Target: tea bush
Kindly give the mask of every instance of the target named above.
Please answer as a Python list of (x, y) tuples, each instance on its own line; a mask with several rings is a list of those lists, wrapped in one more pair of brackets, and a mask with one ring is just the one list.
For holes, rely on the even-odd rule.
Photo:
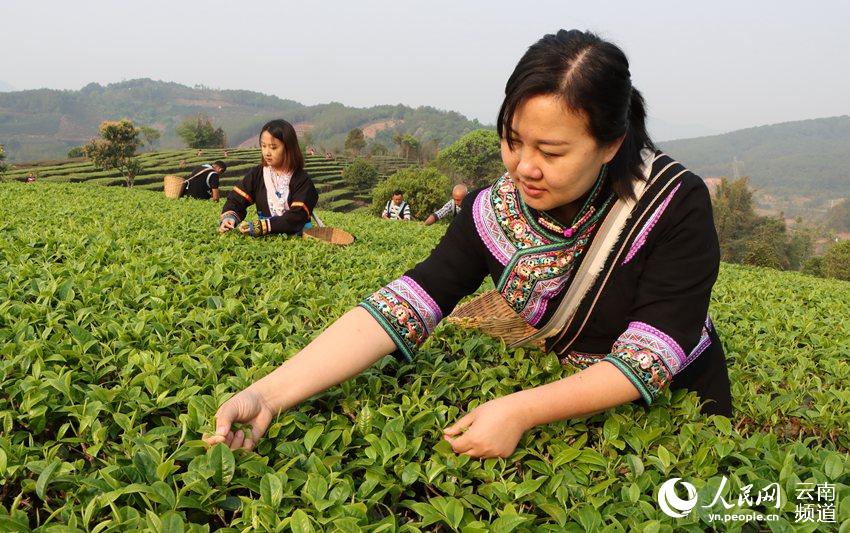
[[(733, 488), (780, 483), (783, 496), (780, 520), (763, 525), (773, 531), (810, 530), (828, 525), (794, 524), (794, 488), (799, 482), (830, 483), (837, 487), (835, 530), (850, 525), (849, 403), (850, 283), (723, 264), (711, 310), (728, 355), (736, 416), (702, 418), (694, 394), (665, 392), (650, 410), (631, 404), (587, 418), (557, 423), (527, 431), (511, 459), (476, 460), (453, 454), (441, 431), (468, 409), (493, 398), (557, 379), (576, 370), (561, 367), (554, 356), (526, 348), (512, 350), (482, 334), (443, 324), (409, 365), (387, 356), (361, 375), (278, 416), (255, 453), (203, 446), (201, 434), (212, 430), (212, 414), (226, 397), (277, 367), (360, 299), (425, 257), (446, 228), (385, 223), (362, 214), (320, 213), (326, 222), (352, 231), (359, 239), (347, 248), (285, 237), (258, 239), (216, 233), (217, 205), (210, 202), (168, 200), (152, 192), (76, 184), (7, 184), (0, 187), (0, 531), (118, 531), (144, 529), (159, 531), (335, 530), (346, 531), (701, 531), (713, 527), (704, 508), (678, 520), (660, 512), (655, 494), (663, 480), (678, 476), (694, 482), (701, 496), (714, 494), (725, 475)], [(753, 524), (728, 522), (728, 530), (754, 530)]]

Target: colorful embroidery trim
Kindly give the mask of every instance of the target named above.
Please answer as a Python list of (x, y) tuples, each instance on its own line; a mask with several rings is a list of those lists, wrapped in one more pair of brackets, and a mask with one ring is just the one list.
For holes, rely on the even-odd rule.
[[(578, 218), (582, 223), (576, 226), (577, 231), (569, 238), (545, 233), (544, 228), (537, 226), (510, 178), (505, 173), (491, 187), (480, 192), (473, 204), (473, 217), (477, 232), (489, 251), (505, 268), (497, 285), (497, 289), (509, 305), (531, 325), (537, 325), (545, 314), (549, 301), (560, 293), (570, 278), (598, 223), (612, 201), (613, 195), (609, 196), (599, 210), (586, 203), (585, 209), (593, 208), (592, 215)], [(594, 190), (601, 190), (601, 181)]]
[(561, 364), (571, 364), (579, 368), (583, 369), (604, 359), (609, 354), (598, 354), (576, 351), (571, 351), (565, 356), (560, 359)]
[(625, 266), (637, 253), (641, 249), (645, 243), (649, 234), (655, 226), (668, 205), (681, 185), (679, 182), (673, 189), (659, 206), (655, 210), (639, 232), (632, 244), (626, 257), (621, 264)]
[(439, 307), (421, 286), (408, 276), (402, 276), (374, 293), (359, 304), (368, 311), (388, 333), (407, 360), (411, 361), (415, 352), (432, 332), (442, 318), (442, 313)]
[(645, 401), (649, 404), (657, 397), (663, 387), (669, 384), (673, 377), (704, 352), (711, 342), (707, 327), (703, 327), (701, 338), (692, 352), (686, 355), (677, 342), (663, 332), (643, 322), (632, 322), (614, 344), (611, 353), (603, 359), (615, 365), (624, 373), (640, 392)]

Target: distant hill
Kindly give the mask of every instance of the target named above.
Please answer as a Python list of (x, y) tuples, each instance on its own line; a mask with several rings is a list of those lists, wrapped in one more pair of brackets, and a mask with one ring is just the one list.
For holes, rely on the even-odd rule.
[(315, 143), (329, 147), (342, 146), (347, 132), (354, 127), (363, 127), (379, 141), (391, 147), (394, 133), (409, 133), (424, 140), (436, 139), (441, 146), (446, 146), (464, 134), (483, 126), (476, 120), (470, 120), (458, 113), (427, 107), (412, 108), (404, 105), (384, 105), (367, 108), (352, 108), (336, 102), (312, 106), (251, 91), (237, 90), (217, 90), (146, 79), (138, 79), (102, 86), (94, 82), (77, 91), (43, 89), (0, 93), (0, 143), (6, 146), (9, 162), (63, 158), (70, 148), (84, 143), (97, 134), (97, 128), (101, 121), (126, 117), (139, 124), (157, 128), (162, 134), (158, 148), (184, 148), (174, 129), (185, 118), (203, 111), (224, 129), (232, 146), (243, 144), (257, 134), (262, 124), (273, 118), (284, 118), (295, 124), (299, 131), (309, 131)]
[(714, 176), (735, 176), (735, 164), (739, 174), (749, 176), (753, 186), (770, 195), (787, 198), (793, 196), (824, 200), (838, 196), (850, 196), (850, 116), (833, 117), (783, 123), (739, 130), (724, 134), (664, 142), (660, 143), (663, 149), (704, 178)]
[(843, 233), (850, 232), (850, 200), (844, 200), (835, 204), (829, 211), (826, 218), (827, 227), (832, 230)]

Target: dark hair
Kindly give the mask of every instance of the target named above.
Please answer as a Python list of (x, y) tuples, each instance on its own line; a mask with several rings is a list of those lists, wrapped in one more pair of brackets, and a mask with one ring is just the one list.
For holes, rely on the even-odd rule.
[[(294, 128), (288, 121), (281, 119), (276, 119), (265, 124), (261, 130), (260, 135), (260, 139), (263, 132), (268, 132), (275, 138), (283, 143), (284, 147), (284, 164), (287, 172), (296, 173), (304, 168), (304, 160), (299, 145), (296, 132)], [(261, 164), (265, 166), (265, 162), (261, 155)]]
[(497, 119), (497, 129), (500, 139), (505, 139), (513, 150), (513, 142), (509, 133), (516, 109), (529, 98), (542, 95), (558, 95), (570, 109), (582, 112), (587, 116), (589, 133), (601, 146), (609, 145), (624, 135), (623, 144), (608, 165), (608, 171), (614, 190), (620, 198), (634, 198), (632, 180), (643, 179), (640, 169), (643, 162), (640, 152), (643, 148), (656, 149), (646, 130), (646, 113), (644, 100), (639, 91), (632, 86), (628, 60), (621, 49), (592, 33), (575, 30), (560, 30), (555, 34), (548, 34), (530, 47), (520, 60), (506, 84), (505, 97)]
[(397, 189), (393, 192), (392, 196), (402, 195), (403, 197), (403, 191)]
[(227, 167), (226, 163), (224, 161), (218, 160), (213, 163), (214, 166), (218, 166), (221, 168), (221, 172), (222, 174), (226, 171)]

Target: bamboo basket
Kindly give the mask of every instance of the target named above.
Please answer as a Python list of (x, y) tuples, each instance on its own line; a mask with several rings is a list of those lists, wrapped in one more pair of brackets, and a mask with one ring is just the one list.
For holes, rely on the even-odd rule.
[(163, 184), (165, 196), (169, 198), (175, 199), (179, 198), (185, 181), (182, 177), (174, 175), (166, 175), (163, 179)]
[[(459, 306), (448, 316), (446, 320), (461, 327), (477, 329), (489, 335), (503, 340), (508, 345), (536, 332), (536, 328), (531, 326), (509, 306), (497, 291), (488, 291)], [(532, 343), (537, 347), (542, 349), (546, 343), (543, 339)]]
[(332, 244), (344, 246), (352, 244), (356, 238), (353, 235), (339, 228), (323, 227), (314, 227), (303, 230), (303, 234), (304, 238), (310, 238), (328, 242)]

